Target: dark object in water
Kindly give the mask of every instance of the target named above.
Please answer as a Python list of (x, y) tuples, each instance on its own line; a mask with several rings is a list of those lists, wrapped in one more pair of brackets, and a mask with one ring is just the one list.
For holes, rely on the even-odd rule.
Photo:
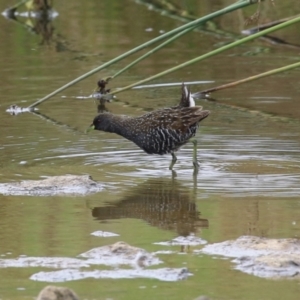
[(97, 83), (99, 89), (100, 90), (96, 91), (102, 94), (106, 94), (110, 92), (110, 89), (106, 89), (106, 85), (107, 85), (110, 79), (110, 77), (109, 77), (105, 79), (100, 79)]
[[(208, 111), (203, 111), (201, 106), (196, 106), (190, 92), (184, 84), (182, 84), (182, 96), (179, 105), (173, 107), (161, 109), (145, 114), (139, 117), (131, 117), (123, 115), (116, 115), (108, 113), (101, 113), (95, 117), (88, 131), (93, 129), (108, 132), (115, 133), (133, 142), (148, 154), (164, 154), (171, 153), (172, 159), (169, 169), (172, 169), (177, 160), (175, 153), (179, 148), (188, 142), (191, 138), (195, 136), (199, 122), (206, 118), (211, 113)], [(193, 164), (195, 169), (198, 170), (197, 153), (197, 141), (193, 140), (194, 147)]]

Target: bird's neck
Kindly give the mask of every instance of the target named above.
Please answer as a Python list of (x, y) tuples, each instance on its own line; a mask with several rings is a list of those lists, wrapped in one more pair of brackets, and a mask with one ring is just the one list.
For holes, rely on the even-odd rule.
[(128, 130), (126, 125), (129, 125), (126, 123), (130, 122), (130, 119), (132, 118), (125, 116), (114, 116), (112, 120), (109, 124), (105, 131), (118, 134), (126, 138), (129, 138)]

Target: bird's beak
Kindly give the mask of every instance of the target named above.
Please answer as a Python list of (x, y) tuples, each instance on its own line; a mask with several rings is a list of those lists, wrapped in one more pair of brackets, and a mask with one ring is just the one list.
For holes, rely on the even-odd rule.
[(92, 124), (91, 123), (90, 127), (87, 128), (85, 132), (87, 133), (95, 129), (95, 126)]

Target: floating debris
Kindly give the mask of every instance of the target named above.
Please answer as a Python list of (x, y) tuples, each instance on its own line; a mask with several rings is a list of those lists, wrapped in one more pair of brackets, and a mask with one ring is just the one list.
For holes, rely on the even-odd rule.
[(107, 270), (103, 270), (83, 271), (72, 269), (68, 269), (50, 272), (39, 272), (31, 276), (30, 279), (35, 281), (50, 282), (61, 282), (85, 279), (89, 278), (100, 279), (125, 279), (142, 278), (155, 279), (163, 281), (177, 281), (186, 279), (192, 275), (187, 268), (162, 268), (158, 269), (151, 269), (147, 270), (141, 269), (127, 269)]
[(100, 231), (96, 231), (92, 233), (91, 234), (91, 235), (99, 237), (112, 237), (119, 236), (119, 234), (117, 234), (110, 232)]
[(166, 250), (159, 250), (153, 253), (158, 254), (169, 255), (172, 254), (177, 254), (177, 252), (176, 251)]
[(117, 97), (111, 94), (103, 94), (99, 92), (96, 92), (92, 94), (88, 97), (90, 98), (94, 98), (98, 100), (103, 100), (107, 102), (111, 102), (111, 100), (116, 98)]
[(60, 257), (19, 257), (15, 259), (0, 259), (0, 268), (9, 268), (7, 267), (19, 268), (38, 267), (58, 269), (59, 268), (63, 269), (66, 268), (74, 268), (90, 267), (91, 265), (87, 260), (77, 259), (78, 258)]
[(79, 195), (83, 196), (92, 193), (96, 193), (103, 190), (103, 184), (95, 181), (88, 175), (65, 175), (61, 176), (53, 176), (45, 179), (37, 180), (27, 180), (19, 182), (5, 183), (0, 183), (0, 194), (7, 195), (41, 196), (72, 195)]
[(6, 112), (10, 113), (12, 115), (17, 115), (21, 113), (27, 112), (31, 112), (39, 110), (36, 108), (28, 108), (30, 107), (24, 108), (20, 107), (14, 104), (12, 105), (7, 109), (6, 108)]
[[(20, 17), (29, 18), (40, 19), (45, 17), (44, 13), (39, 11), (26, 11), (22, 12), (12, 11), (10, 9), (6, 9), (1, 13), (4, 18), (10, 19), (13, 17)], [(59, 13), (57, 11), (53, 10), (48, 10), (47, 13), (46, 17), (50, 20), (52, 20), (58, 17), (59, 15)]]
[[(0, 268), (16, 267), (21, 268), (26, 268), (30, 267), (39, 268), (43, 268), (62, 269), (60, 270), (39, 272), (30, 276), (30, 280), (50, 282), (60, 282), (77, 280), (89, 278), (96, 278), (94, 279), (107, 278), (117, 279), (126, 278), (152, 278), (164, 281), (176, 281), (185, 279), (192, 275), (186, 268), (172, 268), (146, 269), (146, 267), (161, 264), (161, 260), (157, 258), (155, 254), (147, 252), (146, 250), (132, 246), (124, 242), (118, 242), (114, 244), (92, 249), (79, 255), (78, 258), (58, 257), (25, 257), (23, 255), (15, 259), (0, 259)], [(95, 266), (103, 265), (116, 268), (113, 270), (95, 270)], [(124, 269), (120, 268), (125, 265), (128, 267)], [(94, 270), (85, 270), (92, 267)], [(85, 268), (84, 272), (81, 268)]]
[(135, 268), (156, 265), (163, 262), (153, 254), (149, 253), (145, 250), (141, 248), (134, 247), (124, 242), (121, 241), (114, 244), (106, 246), (95, 248), (87, 252), (80, 254), (79, 257), (89, 258), (91, 260), (95, 260), (103, 262), (102, 264), (117, 265), (130, 265)]
[(175, 246), (180, 245), (185, 246), (193, 246), (202, 245), (207, 243), (207, 241), (201, 238), (197, 237), (193, 234), (188, 235), (190, 236), (180, 236), (175, 238), (170, 241), (160, 242), (156, 242), (153, 244), (168, 246)]

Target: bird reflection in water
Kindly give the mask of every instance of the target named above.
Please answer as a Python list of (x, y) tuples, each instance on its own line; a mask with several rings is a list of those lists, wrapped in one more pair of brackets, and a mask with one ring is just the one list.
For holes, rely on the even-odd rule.
[(176, 179), (160, 178), (150, 179), (136, 187), (128, 191), (122, 200), (112, 203), (106, 203), (106, 207), (93, 207), (92, 214), (95, 219), (103, 221), (108, 219), (135, 218), (146, 221), (149, 225), (157, 227), (161, 229), (174, 231), (181, 236), (187, 236), (193, 233), (199, 232), (203, 228), (208, 228), (208, 220), (200, 218), (200, 214), (194, 201), (195, 196), (192, 191), (180, 184)]

